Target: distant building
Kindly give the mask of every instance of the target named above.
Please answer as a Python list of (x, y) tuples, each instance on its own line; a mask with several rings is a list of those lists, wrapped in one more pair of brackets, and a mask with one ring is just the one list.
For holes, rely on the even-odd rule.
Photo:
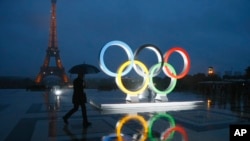
[(242, 76), (242, 73), (239, 71), (235, 71), (234, 74), (234, 76)]
[(209, 76), (214, 75), (215, 71), (214, 73), (214, 68), (213, 67), (209, 67), (208, 70), (208, 74)]

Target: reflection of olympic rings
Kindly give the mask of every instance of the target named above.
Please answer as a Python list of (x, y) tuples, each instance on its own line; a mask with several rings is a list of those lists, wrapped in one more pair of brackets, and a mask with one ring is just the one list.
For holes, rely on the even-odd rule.
[[(105, 73), (110, 76), (115, 77), (116, 77), (116, 83), (117, 85), (124, 93), (133, 95), (137, 95), (143, 92), (147, 87), (148, 84), (149, 88), (158, 94), (162, 94), (165, 95), (171, 92), (174, 88), (176, 84), (176, 79), (179, 79), (184, 77), (188, 72), (190, 68), (190, 59), (187, 53), (188, 52), (183, 49), (179, 47), (177, 47), (173, 48), (166, 52), (163, 59), (162, 53), (161, 52), (156, 46), (149, 44), (144, 45), (140, 47), (136, 50), (134, 54), (133, 53), (131, 49), (126, 43), (119, 41), (112, 41), (108, 43), (102, 48), (102, 49), (99, 55), (99, 59), (100, 67), (104, 73)], [(124, 62), (118, 69), (117, 73), (111, 72), (106, 66), (104, 62), (104, 54), (107, 49), (112, 46), (118, 46), (125, 50), (126, 53), (128, 57), (128, 61)], [(141, 87), (137, 90), (133, 91), (127, 90), (122, 83), (121, 78), (123, 76), (127, 74), (132, 70), (130, 69), (134, 69), (136, 73), (143, 77), (144, 78), (144, 82)], [(145, 64), (138, 60), (135, 60), (140, 52), (144, 48), (148, 49), (152, 51), (157, 55), (158, 63), (154, 65), (149, 69), (145, 66)], [(153, 79), (152, 78), (159, 74), (159, 73), (162, 69), (164, 73), (165, 74), (172, 79), (171, 80), (171, 81), (168, 88), (163, 91), (158, 90), (154, 85), (153, 83)], [(184, 61), (184, 65), (183, 69), (181, 73), (177, 75), (173, 67), (168, 63), (167, 62), (170, 56), (170, 55), (175, 52), (176, 52), (180, 54)]]
[(178, 125), (172, 128), (167, 129), (165, 133), (162, 134), (161, 139), (161, 140), (165, 141), (168, 137), (169, 139), (170, 133), (172, 136), (172, 133), (176, 131), (180, 132), (183, 138), (183, 140), (181, 141), (188, 141), (188, 137), (186, 131), (180, 126)]
[[(150, 118), (149, 122), (148, 123), (149, 133), (148, 131), (148, 136), (151, 140), (155, 140), (152, 138), (154, 138), (152, 134), (152, 128), (155, 121), (160, 118), (166, 118), (168, 121), (169, 119), (170, 127), (175, 127), (175, 122), (173, 118), (173, 117), (168, 114), (158, 114)], [(171, 134), (170, 138), (172, 138), (172, 135), (174, 134)]]
[(121, 131), (123, 124), (132, 119), (136, 119), (136, 120), (140, 121), (140, 122), (142, 125), (144, 129), (143, 135), (141, 140), (143, 141), (147, 139), (147, 135), (148, 129), (147, 123), (143, 117), (138, 115), (129, 115), (124, 117), (119, 121), (117, 122), (116, 127), (116, 132), (118, 139), (118, 141), (122, 141), (121, 132)]
[(122, 135), (121, 131), (124, 124), (130, 120), (138, 120), (141, 124), (143, 128), (142, 135), (140, 141), (143, 141), (147, 139), (148, 138), (151, 140), (155, 141), (159, 140), (154, 137), (153, 136), (152, 131), (153, 125), (156, 121), (156, 120), (164, 118), (168, 120), (170, 125), (169, 129), (168, 127), (163, 133), (162, 131), (161, 140), (163, 140), (172, 139), (174, 135), (174, 132), (177, 131), (181, 133), (184, 139), (184, 141), (186, 141), (188, 140), (187, 135), (185, 129), (178, 125), (178, 126), (175, 125), (175, 121), (173, 117), (171, 115), (167, 114), (157, 114), (153, 116), (146, 122), (146, 121), (143, 116), (137, 115), (129, 115), (125, 116), (117, 122), (116, 127), (116, 132), (118, 139), (118, 141), (122, 141)]

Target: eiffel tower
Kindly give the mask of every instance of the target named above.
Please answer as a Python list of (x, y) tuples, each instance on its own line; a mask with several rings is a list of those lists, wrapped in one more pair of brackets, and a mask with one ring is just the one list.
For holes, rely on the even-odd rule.
[[(51, 0), (52, 5), (51, 8), (51, 17), (50, 28), (49, 43), (48, 47), (46, 51), (46, 56), (43, 64), (40, 69), (40, 71), (37, 76), (35, 80), (35, 83), (39, 84), (42, 83), (43, 79), (46, 77), (50, 75), (54, 75), (60, 77), (62, 82), (65, 84), (69, 82), (69, 79), (65, 72), (62, 62), (60, 58), (59, 53), (57, 41), (56, 22), (56, 0)], [(53, 56), (54, 57), (56, 66), (50, 66), (50, 60)]]

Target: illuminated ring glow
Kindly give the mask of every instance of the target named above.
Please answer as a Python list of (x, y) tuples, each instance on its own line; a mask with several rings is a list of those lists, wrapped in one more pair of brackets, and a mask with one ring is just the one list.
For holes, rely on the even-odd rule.
[[(150, 89), (157, 93), (157, 94), (166, 95), (170, 93), (175, 88), (177, 81), (177, 79), (176, 78), (170, 77), (171, 79), (169, 86), (163, 91), (158, 90), (155, 86), (153, 80), (153, 75), (155, 70), (161, 66), (161, 65), (159, 62), (157, 65), (156, 63), (153, 67), (152, 65), (152, 69), (150, 69), (149, 76), (150, 79), (148, 80), (150, 80), (149, 85)], [(167, 63), (164, 63), (164, 66), (167, 66), (175, 76), (176, 74), (176, 73), (173, 67), (171, 67), (173, 66)]]
[(104, 62), (104, 54), (107, 49), (112, 46), (118, 46), (125, 50), (126, 53), (128, 57), (128, 61), (129, 60), (132, 62), (126, 69), (122, 74), (123, 77), (125, 75), (130, 72), (133, 67), (133, 62), (134, 58), (133, 53), (130, 47), (125, 43), (121, 41), (112, 41), (110, 42), (109, 42), (102, 48), (100, 53), (99, 56), (99, 63), (100, 67), (104, 73), (105, 72), (108, 75), (114, 77), (118, 74), (115, 73), (110, 71), (106, 66)]
[(149, 83), (149, 78), (148, 76), (149, 72), (147, 68), (142, 62), (135, 60), (134, 59), (134, 63), (140, 67), (141, 67), (144, 72), (145, 72), (146, 76), (147, 77), (143, 77), (144, 79), (144, 85), (142, 85), (142, 87), (135, 91), (131, 91), (126, 89), (123, 84), (122, 81), (122, 72), (127, 66), (131, 64), (131, 61), (127, 61), (120, 66), (117, 73), (116, 79), (116, 83), (117, 85), (120, 89), (121, 90), (125, 93), (131, 95), (138, 95), (144, 91), (147, 87)]
[(125, 123), (130, 120), (132, 119), (136, 119), (136, 120), (140, 121), (140, 122), (142, 125), (144, 129), (144, 133), (141, 140), (139, 141), (143, 141), (147, 139), (148, 128), (148, 124), (147, 123), (143, 117), (138, 115), (128, 115), (124, 117), (119, 121), (117, 122), (116, 127), (116, 132), (118, 139), (118, 141), (122, 141), (121, 132), (122, 127), (124, 124)]
[(171, 54), (175, 52), (179, 53), (182, 57), (184, 62), (184, 66), (182, 72), (178, 75), (176, 75), (172, 74), (172, 73), (167, 66), (166, 68), (165, 66), (164, 72), (167, 76), (172, 77), (178, 79), (182, 78), (189, 72), (190, 68), (190, 58), (187, 52), (187, 51), (182, 48), (178, 47), (175, 47), (166, 52), (164, 59), (164, 62), (168, 62), (168, 60)]
[(182, 136), (182, 141), (188, 141), (188, 137), (186, 132), (185, 129), (184, 129), (180, 126), (174, 126), (176, 127), (169, 128), (166, 132), (162, 134), (161, 139), (161, 140), (165, 140), (169, 138), (169, 137), (173, 135), (169, 135), (172, 133), (176, 131), (180, 132)]
[[(152, 133), (152, 128), (155, 121), (160, 118), (166, 118), (168, 121), (169, 119), (170, 127), (175, 127), (175, 122), (173, 117), (168, 114), (157, 114), (155, 115), (149, 119), (148, 124), (148, 129), (149, 127), (148, 133), (148, 137), (152, 140), (154, 140)], [(173, 136), (174, 132), (173, 134), (170, 135)]]
[[(149, 49), (155, 53), (157, 57), (158, 61), (158, 63), (161, 63), (161, 65), (159, 69), (157, 70), (153, 76), (155, 76), (159, 74), (161, 70), (162, 66), (163, 68), (164, 63), (163, 56), (161, 50), (157, 47), (153, 45), (149, 44), (144, 44), (146, 45), (143, 45), (138, 48), (137, 49), (134, 54), (134, 59), (137, 59), (138, 55), (140, 52), (142, 50), (146, 48)], [(146, 75), (142, 73), (141, 70), (139, 70), (137, 66), (134, 64), (134, 68), (137, 73), (141, 76), (142, 76)]]

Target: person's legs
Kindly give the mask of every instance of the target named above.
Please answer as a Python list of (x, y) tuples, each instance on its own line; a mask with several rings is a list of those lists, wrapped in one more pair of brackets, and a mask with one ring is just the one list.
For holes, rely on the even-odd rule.
[(83, 126), (85, 126), (86, 127), (91, 125), (90, 121), (89, 123), (88, 121), (86, 108), (85, 104), (81, 104), (82, 113), (83, 121)]
[(66, 124), (68, 124), (68, 120), (67, 122), (68, 118), (70, 118), (72, 114), (76, 112), (78, 110), (79, 106), (78, 104), (74, 104), (74, 106), (69, 112), (64, 115), (66, 116), (63, 116), (63, 119)]

